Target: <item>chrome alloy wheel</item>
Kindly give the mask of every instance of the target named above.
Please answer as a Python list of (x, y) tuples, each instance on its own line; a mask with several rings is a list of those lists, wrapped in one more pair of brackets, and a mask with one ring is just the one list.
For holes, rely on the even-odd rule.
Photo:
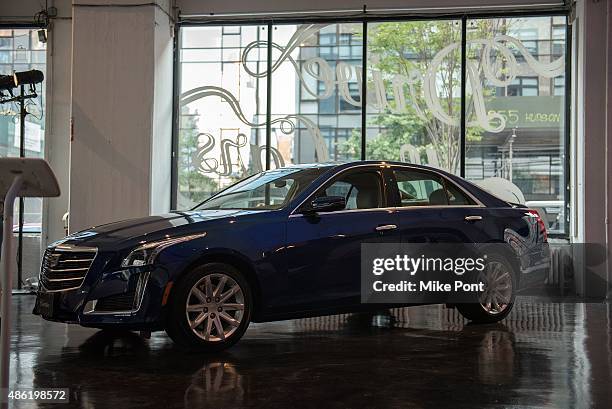
[(508, 307), (512, 299), (513, 283), (511, 272), (506, 267), (503, 263), (495, 261), (488, 263), (478, 277), (478, 282), (484, 282), (484, 290), (479, 299), (482, 307), (489, 315), (496, 315), (505, 311)]
[(186, 306), (186, 314), (189, 326), (196, 335), (206, 341), (216, 342), (223, 341), (234, 333), (239, 327), (243, 317), (245, 307), (243, 290), (235, 280), (228, 275), (221, 273), (213, 273), (203, 277), (192, 287), (187, 297)]

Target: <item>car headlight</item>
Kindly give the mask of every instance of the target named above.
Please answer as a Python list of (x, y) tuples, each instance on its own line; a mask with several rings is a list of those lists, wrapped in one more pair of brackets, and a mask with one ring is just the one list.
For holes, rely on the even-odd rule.
[(132, 250), (127, 257), (124, 258), (121, 264), (122, 267), (135, 267), (153, 264), (156, 258), (161, 251), (173, 245), (203, 237), (207, 234), (205, 233), (191, 235), (164, 239), (144, 244)]

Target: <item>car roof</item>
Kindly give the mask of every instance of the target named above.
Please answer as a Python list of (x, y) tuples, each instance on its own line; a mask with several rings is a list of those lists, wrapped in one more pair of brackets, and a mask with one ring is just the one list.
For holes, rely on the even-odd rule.
[(316, 163), (294, 164), (284, 166), (283, 168), (299, 168), (303, 169), (316, 168), (335, 168), (340, 169), (349, 168), (356, 165), (365, 165), (382, 166), (387, 165), (408, 166), (425, 170), (430, 170), (438, 172), (448, 173), (440, 169), (428, 166), (396, 161), (368, 160), (358, 160), (356, 161), (340, 161)]

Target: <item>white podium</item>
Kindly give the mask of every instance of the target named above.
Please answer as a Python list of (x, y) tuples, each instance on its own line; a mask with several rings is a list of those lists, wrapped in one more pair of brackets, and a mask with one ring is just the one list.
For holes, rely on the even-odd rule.
[[(13, 221), (14, 200), (18, 197), (55, 197), (60, 195), (59, 185), (53, 172), (45, 160), (36, 158), (0, 158), (0, 197), (3, 197), (4, 209), (2, 250), (1, 255), (1, 318), (0, 355), (0, 388), (5, 394), (9, 386), (10, 352), (11, 308), (13, 268), (15, 262), (14, 252)], [(2, 408), (9, 407), (5, 395), (2, 400)]]

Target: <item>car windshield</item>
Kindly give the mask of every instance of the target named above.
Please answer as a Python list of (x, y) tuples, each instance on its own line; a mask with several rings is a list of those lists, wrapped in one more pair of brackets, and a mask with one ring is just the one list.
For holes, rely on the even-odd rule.
[(198, 206), (193, 210), (220, 209), (240, 209), (273, 210), (282, 208), (306, 188), (315, 179), (328, 169), (327, 167), (317, 167), (315, 168), (283, 168), (259, 173), (237, 183), (213, 196)]

